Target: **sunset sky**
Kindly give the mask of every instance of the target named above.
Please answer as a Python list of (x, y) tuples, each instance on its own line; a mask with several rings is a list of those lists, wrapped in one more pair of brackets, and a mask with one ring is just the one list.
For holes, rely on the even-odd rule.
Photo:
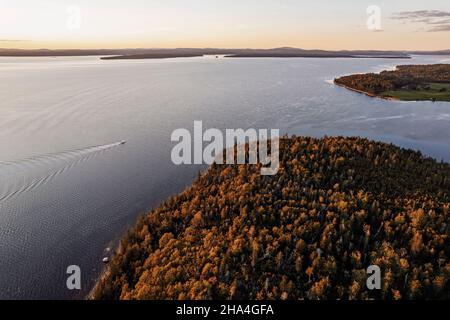
[[(288, 0), (94, 0), (0, 0), (0, 48), (89, 48), (184, 47), (265, 48), (288, 46), (310, 49), (364, 49), (427, 50), (450, 49), (450, 0), (353, 0), (318, 0), (312, 1)], [(370, 5), (377, 5), (381, 10), (381, 30), (376, 31), (367, 29), (368, 15), (366, 11)]]

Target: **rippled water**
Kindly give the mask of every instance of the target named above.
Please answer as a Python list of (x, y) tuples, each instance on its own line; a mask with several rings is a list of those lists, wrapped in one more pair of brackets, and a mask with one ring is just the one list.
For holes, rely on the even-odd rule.
[[(177, 128), (192, 129), (194, 120), (203, 120), (204, 127), (229, 128), (279, 128), (282, 133), (318, 136), (327, 135), (360, 135), (420, 150), (439, 159), (450, 161), (450, 103), (397, 102), (374, 99), (334, 86), (331, 80), (336, 76), (358, 72), (380, 71), (400, 64), (450, 62), (450, 57), (419, 56), (410, 60), (361, 59), (228, 59), (194, 58), (170, 60), (102, 61), (95, 57), (33, 58), (0, 58), (0, 298), (81, 298), (89, 289), (102, 268), (101, 261), (127, 227), (131, 226), (139, 213), (155, 206), (168, 196), (180, 191), (192, 182), (201, 167), (195, 166), (176, 167), (170, 163), (170, 133)], [(66, 289), (66, 267), (73, 264), (80, 265), (82, 272), (82, 292), (74, 293)]]

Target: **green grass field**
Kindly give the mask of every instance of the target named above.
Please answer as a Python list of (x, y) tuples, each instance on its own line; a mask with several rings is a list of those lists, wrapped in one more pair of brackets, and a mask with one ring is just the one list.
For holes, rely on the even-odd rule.
[[(428, 85), (429, 89), (427, 90), (424, 88), (427, 86), (419, 86), (417, 90), (404, 89), (400, 90), (391, 91), (387, 91), (380, 94), (383, 97), (391, 97), (400, 100), (407, 101), (430, 100), (434, 98), (438, 101), (445, 101), (450, 102), (450, 84), (446, 83), (432, 83)], [(440, 93), (440, 90), (444, 88), (446, 91)]]

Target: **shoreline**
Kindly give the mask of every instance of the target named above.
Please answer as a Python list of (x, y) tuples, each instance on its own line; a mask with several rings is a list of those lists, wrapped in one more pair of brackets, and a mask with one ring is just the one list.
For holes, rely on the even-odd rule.
[[(89, 290), (87, 294), (85, 295), (83, 300), (94, 300), (93, 293), (97, 290), (100, 283), (108, 277), (111, 271), (110, 270), (110, 264), (111, 262), (107, 263), (109, 264), (104, 265), (99, 274), (95, 279), (93, 287)], [(121, 246), (120, 243), (116, 250), (113, 250), (113, 254), (110, 256), (110, 260), (117, 253), (121, 250)]]
[[(336, 85), (355, 92), (374, 98), (377, 98), (390, 101), (405, 101), (407, 100), (402, 100), (392, 97), (387, 97), (374, 94), (361, 90), (350, 87), (346, 85), (342, 84), (336, 82), (336, 78), (335, 80), (334, 78), (333, 83)], [(426, 100), (417, 100), (420, 101), (428, 101)]]
[(109, 262), (106, 264), (103, 263), (103, 266), (100, 271), (98, 275), (96, 276), (92, 287), (84, 297), (84, 300), (94, 300), (93, 294), (97, 289), (99, 285), (102, 281), (108, 277), (111, 272), (111, 262), (115, 255), (120, 254), (123, 250), (122, 244), (122, 240), (128, 231), (132, 229), (139, 219), (137, 218), (133, 225), (128, 228), (115, 240), (119, 242), (114, 246), (113, 244), (111, 247), (111, 253), (109, 256)]

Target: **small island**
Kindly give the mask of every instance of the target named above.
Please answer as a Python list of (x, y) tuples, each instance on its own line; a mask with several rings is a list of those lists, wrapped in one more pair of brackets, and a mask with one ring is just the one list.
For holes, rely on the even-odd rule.
[(394, 71), (383, 71), (377, 74), (376, 73), (358, 74), (340, 77), (334, 80), (335, 84), (339, 85), (351, 90), (362, 93), (372, 97), (378, 97), (387, 99), (407, 101), (445, 101), (450, 102), (450, 64), (436, 64), (432, 65), (398, 65)]

